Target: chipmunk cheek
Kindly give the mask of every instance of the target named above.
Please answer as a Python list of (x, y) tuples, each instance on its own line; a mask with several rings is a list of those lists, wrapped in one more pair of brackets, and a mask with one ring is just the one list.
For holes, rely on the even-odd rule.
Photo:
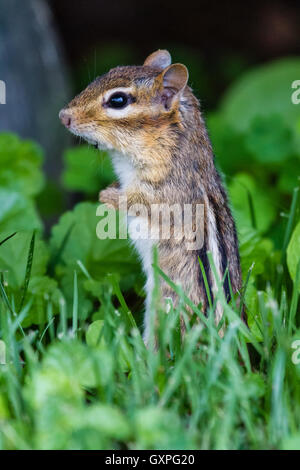
[(108, 108), (105, 109), (105, 114), (108, 119), (122, 119), (130, 117), (133, 113), (134, 112), (131, 105), (129, 105), (124, 108), (120, 109)]

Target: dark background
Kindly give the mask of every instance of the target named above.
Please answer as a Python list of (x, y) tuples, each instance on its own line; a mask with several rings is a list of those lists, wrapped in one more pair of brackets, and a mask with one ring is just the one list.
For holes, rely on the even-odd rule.
[(63, 42), (70, 61), (74, 63), (84, 56), (86, 52), (96, 44), (106, 41), (128, 41), (134, 43), (136, 49), (141, 55), (154, 48), (170, 42), (178, 42), (195, 48), (208, 59), (221, 56), (224, 51), (239, 52), (253, 57), (260, 61), (288, 53), (296, 53), (300, 51), (299, 34), (299, 21), (300, 3), (293, 1), (236, 1), (224, 2), (213, 0), (188, 0), (184, 2), (164, 1), (153, 0), (149, 2), (136, 0), (119, 1), (87, 0), (49, 0)]
[(59, 121), (58, 112), (63, 106), (97, 76), (117, 65), (132, 64), (142, 64), (147, 55), (159, 48), (168, 48), (174, 61), (183, 62), (190, 70), (190, 84), (201, 101), (204, 112), (216, 109), (223, 93), (234, 80), (256, 65), (278, 58), (300, 54), (299, 26), (300, 22), (300, 3), (289, 1), (238, 1), (224, 2), (213, 0), (161, 1), (67, 0), (0, 0), (0, 79), (7, 83), (7, 106), (0, 107), (0, 131), (12, 131), (24, 138), (32, 138), (41, 144), (46, 153), (46, 170), (49, 176), (57, 178), (61, 170), (61, 151), (73, 141)]
[[(188, 67), (190, 76), (189, 82), (200, 101), (204, 116), (217, 109), (223, 94), (235, 80), (256, 66), (280, 58), (300, 55), (300, 2), (288, 1), (237, 1), (223, 2), (214, 0), (158, 1), (129, 0), (125, 1), (103, 0), (0, 0), (0, 80), (5, 80), (7, 87), (7, 105), (0, 107), (0, 131), (12, 131), (22, 138), (29, 138), (41, 144), (45, 156), (44, 165), (48, 183), (44, 204), (48, 205), (50, 189), (52, 199), (56, 197), (56, 190), (61, 181), (64, 150), (78, 142), (61, 124), (58, 116), (59, 110), (95, 78), (116, 65), (141, 64), (150, 53), (159, 48), (167, 48), (170, 52), (174, 62), (182, 62)], [(77, 197), (72, 194), (68, 205), (72, 206)]]
[[(70, 67), (75, 70), (82, 62), (87, 61), (91, 53), (107, 44), (119, 44), (131, 50), (133, 61), (142, 62), (146, 55), (155, 49), (167, 47), (180, 52), (180, 46), (188, 49), (192, 55), (197, 55), (208, 71), (215, 71), (227, 65), (227, 60), (239, 62), (239, 67), (263, 62), (276, 58), (300, 53), (299, 27), (300, 23), (300, 3), (293, 1), (235, 1), (225, 2), (213, 0), (159, 1), (155, 0), (149, 1), (129, 0), (125, 1), (89, 0), (48, 0), (54, 17)], [(217, 95), (226, 87), (226, 70), (223, 70), (223, 77), (212, 75)]]

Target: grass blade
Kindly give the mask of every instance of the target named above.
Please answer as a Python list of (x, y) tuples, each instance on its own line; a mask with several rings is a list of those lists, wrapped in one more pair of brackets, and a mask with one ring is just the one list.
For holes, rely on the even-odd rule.
[(115, 276), (111, 275), (109, 276), (113, 286), (113, 290), (120, 303), (123, 315), (124, 314), (125, 315), (126, 323), (130, 328), (137, 328), (137, 326), (134, 318), (130, 310), (127, 305), (123, 295), (120, 288), (119, 284)]
[(290, 239), (294, 224), (297, 206), (298, 200), (299, 191), (299, 187), (295, 188), (294, 187), (292, 202), (287, 225), (285, 233), (282, 251), (282, 263), (284, 262), (284, 258), (286, 254), (286, 250)]
[(19, 311), (20, 313), (22, 309), (24, 304), (27, 292), (30, 279), (33, 260), (34, 249), (35, 245), (35, 236), (36, 234), (34, 230), (31, 240), (28, 255), (27, 262), (23, 290), (23, 294), (21, 300), (21, 302), (19, 307)]
[(213, 308), (212, 301), (211, 297), (210, 292), (209, 286), (206, 274), (202, 260), (198, 256), (198, 262), (199, 260), (200, 267), (204, 282), (205, 287), (208, 300), (210, 308), (212, 309)]
[(70, 237), (70, 236), (75, 225), (75, 222), (70, 225), (70, 226), (63, 238), (61, 244), (58, 249), (56, 253), (52, 259), (49, 266), (49, 272), (52, 276), (53, 275), (56, 264), (57, 265), (61, 258), (64, 250)]
[(1, 273), (0, 286), (1, 295), (4, 303), (7, 307), (11, 313), (13, 316), (14, 314), (14, 312), (7, 296), (4, 285), (3, 278), (3, 273)]
[(293, 286), (292, 300), (291, 303), (289, 315), (288, 332), (290, 334), (291, 334), (293, 327), (296, 314), (299, 296), (300, 276), (300, 260), (297, 265), (297, 267), (295, 279)]
[(72, 328), (73, 336), (75, 337), (77, 336), (78, 322), (78, 289), (77, 272), (78, 271), (74, 270), (74, 279), (73, 298), (73, 305), (72, 324)]
[(253, 201), (253, 199), (252, 195), (248, 189), (247, 192), (247, 197), (249, 206), (250, 214), (251, 223), (254, 229), (257, 229), (257, 226), (255, 212)]

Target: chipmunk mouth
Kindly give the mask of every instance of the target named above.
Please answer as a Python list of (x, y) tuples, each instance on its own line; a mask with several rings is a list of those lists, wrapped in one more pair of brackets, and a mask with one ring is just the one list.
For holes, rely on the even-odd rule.
[[(99, 141), (97, 141), (89, 137), (82, 134), (82, 135), (79, 136), (82, 137), (87, 143), (91, 145), (98, 150), (109, 151), (113, 150), (113, 147), (107, 143)], [(79, 135), (78, 133), (77, 135)]]
[(88, 143), (94, 147), (94, 148), (98, 149), (99, 145), (98, 142), (92, 139), (88, 138), (84, 136), (82, 136), (87, 142)]
[(73, 128), (69, 128), (70, 132), (79, 137), (83, 139), (89, 144), (93, 146), (94, 148), (98, 149), (100, 144), (99, 143), (99, 142), (86, 135), (85, 134), (80, 132)]
[(91, 131), (85, 126), (83, 126), (77, 123), (76, 120), (69, 109), (63, 109), (59, 114), (60, 119), (67, 129), (73, 134), (85, 140), (88, 144), (92, 145), (96, 149), (108, 151), (109, 150), (113, 150), (113, 146), (106, 142), (100, 141), (90, 136)]

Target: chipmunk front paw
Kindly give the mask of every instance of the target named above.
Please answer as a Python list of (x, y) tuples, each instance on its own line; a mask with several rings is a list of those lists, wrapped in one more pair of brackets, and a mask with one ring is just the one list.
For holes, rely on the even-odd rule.
[(119, 207), (119, 198), (122, 194), (120, 190), (118, 188), (114, 187), (109, 187), (99, 192), (99, 201), (106, 204), (106, 205), (111, 206), (116, 209), (120, 208)]

